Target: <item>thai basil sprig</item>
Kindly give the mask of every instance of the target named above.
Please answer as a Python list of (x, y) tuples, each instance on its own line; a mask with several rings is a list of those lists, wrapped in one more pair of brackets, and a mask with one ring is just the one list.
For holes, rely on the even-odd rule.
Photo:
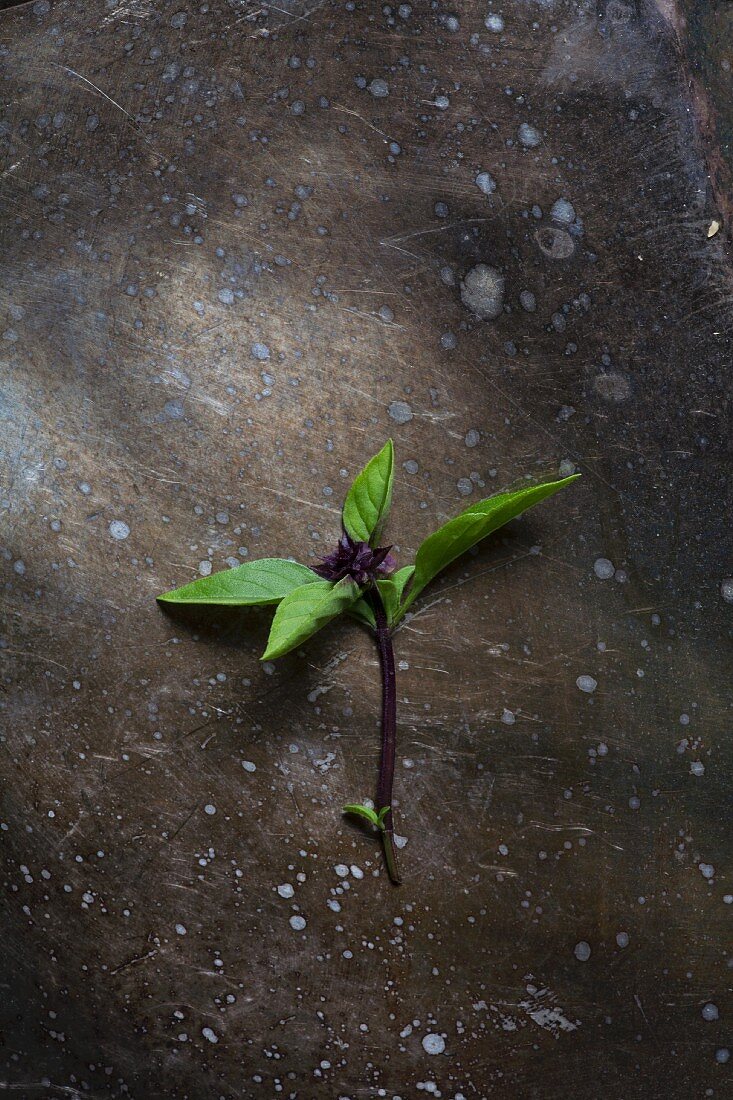
[(346, 612), (372, 630), (380, 658), (382, 681), (382, 748), (375, 803), (349, 803), (342, 811), (368, 822), (381, 836), (389, 876), (396, 885), (400, 881), (395, 860), (392, 797), (396, 750), (396, 692), (393, 631), (428, 584), (450, 563), (516, 516), (570, 484), (578, 475), (503, 492), (473, 504), (428, 536), (418, 548), (414, 563), (397, 570), (391, 545), (378, 546), (391, 505), (394, 470), (393, 444), (390, 439), (356, 477), (346, 497), (342, 514), (343, 532), (334, 550), (312, 568), (288, 559), (262, 558), (201, 579), (157, 597), (165, 603), (241, 606), (276, 605), (263, 661), (275, 660), (293, 650), (339, 615)]

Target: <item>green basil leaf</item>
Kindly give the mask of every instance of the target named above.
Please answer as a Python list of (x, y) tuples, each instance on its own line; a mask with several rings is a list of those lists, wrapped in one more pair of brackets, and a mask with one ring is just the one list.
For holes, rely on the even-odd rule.
[(374, 629), (376, 628), (376, 621), (373, 609), (366, 600), (362, 597), (355, 602), (348, 610), (347, 614), (362, 624)]
[[(382, 600), (389, 625), (396, 619), (400, 601), (405, 588), (414, 572), (414, 566), (410, 565), (402, 568), (390, 577), (377, 580), (377, 586)], [(373, 608), (365, 597), (361, 597), (349, 608), (348, 613), (353, 618), (372, 629), (376, 629), (376, 620)]]
[(343, 813), (359, 816), (376, 826), (380, 826), (380, 820), (376, 812), (371, 808), (362, 804), (348, 804), (343, 807)]
[(306, 566), (289, 560), (276, 558), (266, 558), (248, 562), (236, 567), (201, 578), (157, 597), (162, 602), (189, 604), (208, 604), (237, 606), (276, 604), (296, 588), (319, 581), (318, 576)]
[(393, 444), (390, 438), (378, 454), (373, 457), (355, 478), (347, 495), (343, 507), (343, 526), (352, 539), (376, 545), (391, 505), (393, 478)]
[(273, 660), (289, 652), (315, 633), (357, 600), (361, 590), (352, 579), (347, 577), (335, 583), (317, 579), (315, 583), (309, 583), (295, 589), (282, 599), (275, 612), (266, 649), (260, 660)]
[(415, 565), (408, 565), (399, 570), (390, 577), (378, 580), (377, 585), (386, 613), (388, 622), (391, 626), (397, 617), (400, 603), (404, 590), (414, 573)]
[(450, 520), (425, 539), (417, 551), (413, 581), (407, 597), (400, 610), (401, 617), (428, 583), (442, 570), (462, 554), (493, 532), (532, 506), (552, 495), (573, 482), (581, 475), (576, 475), (567, 478), (502, 493), (473, 504), (462, 513)]

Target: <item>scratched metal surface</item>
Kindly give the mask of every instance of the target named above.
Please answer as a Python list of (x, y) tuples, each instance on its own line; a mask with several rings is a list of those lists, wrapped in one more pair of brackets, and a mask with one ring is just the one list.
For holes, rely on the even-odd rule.
[[(367, 4), (121, 3), (39, 2), (2, 12), (2, 398), (4, 598), (2, 706), (2, 1089), (19, 1096), (393, 1098), (724, 1096), (730, 1087), (730, 657), (729, 451), (730, 275), (726, 225), (708, 241), (707, 226), (721, 215), (708, 175), (710, 150), (686, 95), (684, 39), (675, 7), (552, 0), (385, 9)], [(351, 476), (391, 433), (399, 456), (392, 535), (405, 561), (435, 523), (520, 476), (579, 468), (584, 479), (447, 574), (397, 636), (401, 753), (396, 790), (406, 884), (391, 888), (373, 842), (338, 816), (343, 801), (372, 794), (377, 762), (377, 665), (367, 637), (348, 623), (323, 632), (299, 654), (261, 668), (267, 614), (163, 615), (155, 593), (252, 556), (294, 554), (311, 561), (338, 533), (338, 506)], [(479, 262), (505, 276), (504, 311), (484, 322), (461, 299), (461, 280)]]

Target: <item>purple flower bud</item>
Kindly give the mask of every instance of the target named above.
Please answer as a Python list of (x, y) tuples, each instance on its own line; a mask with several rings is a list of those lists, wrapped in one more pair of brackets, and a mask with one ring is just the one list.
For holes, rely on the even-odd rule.
[(397, 564), (397, 559), (391, 552), (390, 554), (391, 547), (387, 547), (388, 553), (381, 563), (377, 566), (377, 572), (380, 576), (385, 577), (389, 576), (395, 571)]
[(372, 549), (367, 542), (354, 540), (345, 532), (339, 540), (335, 550), (321, 559), (321, 564), (312, 568), (317, 574), (327, 580), (337, 581), (349, 576), (362, 588), (380, 577), (387, 577), (394, 569), (397, 561), (390, 552), (391, 546)]

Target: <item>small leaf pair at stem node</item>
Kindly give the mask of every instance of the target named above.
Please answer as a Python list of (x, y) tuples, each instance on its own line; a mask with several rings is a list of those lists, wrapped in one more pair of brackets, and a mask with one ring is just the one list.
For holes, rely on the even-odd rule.
[(382, 807), (378, 812), (367, 803), (362, 804), (348, 804), (343, 807), (343, 813), (359, 816), (377, 828), (383, 830), (384, 828), (384, 818), (389, 811), (390, 807)]

